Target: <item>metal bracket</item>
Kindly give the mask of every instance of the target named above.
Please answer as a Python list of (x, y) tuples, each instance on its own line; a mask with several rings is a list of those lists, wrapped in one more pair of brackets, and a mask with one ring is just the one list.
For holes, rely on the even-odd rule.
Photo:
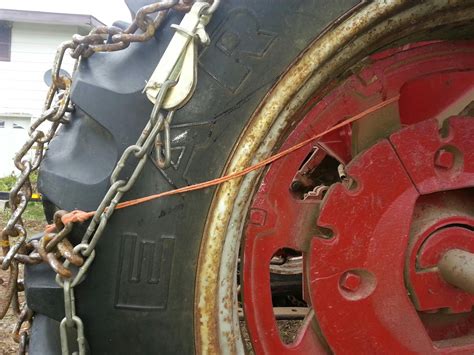
[(209, 7), (208, 2), (196, 2), (191, 9), (183, 18), (180, 25), (171, 25), (176, 31), (167, 48), (150, 78), (147, 83), (144, 90), (149, 100), (154, 104), (163, 84), (167, 81), (177, 81), (176, 85), (170, 88), (163, 102), (162, 108), (170, 110), (179, 108), (186, 104), (194, 91), (196, 85), (197, 65), (197, 39), (204, 44), (209, 43), (209, 38), (204, 29), (210, 17), (206, 12)]

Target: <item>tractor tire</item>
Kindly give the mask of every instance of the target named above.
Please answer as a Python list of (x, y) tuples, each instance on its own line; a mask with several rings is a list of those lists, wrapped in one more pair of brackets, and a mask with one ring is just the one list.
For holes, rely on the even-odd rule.
[[(162, 170), (157, 167), (151, 154), (135, 186), (123, 197), (124, 201), (213, 179), (231, 171), (240, 169), (277, 151), (309, 107), (311, 97), (321, 97), (345, 78), (358, 70), (370, 54), (413, 42), (472, 38), (473, 3), (468, 1), (390, 1), (360, 2), (356, 0), (301, 0), (295, 1), (227, 0), (222, 2), (207, 28), (211, 38), (210, 46), (200, 49), (197, 88), (190, 101), (176, 113), (171, 126), (172, 162), (170, 169)], [(245, 221), (251, 199), (238, 201), (237, 194), (242, 178), (220, 186), (160, 199), (114, 212), (96, 249), (96, 257), (84, 281), (75, 288), (77, 312), (84, 324), (88, 350), (93, 354), (151, 354), (236, 353), (244, 351), (245, 346), (239, 331), (233, 287), (224, 282), (235, 283), (239, 240), (231, 248), (223, 244), (236, 216)], [(64, 126), (50, 144), (40, 171), (38, 186), (46, 201), (63, 210), (95, 210), (108, 188), (110, 175), (124, 149), (135, 142), (148, 119), (152, 106), (142, 91), (173, 34), (170, 24), (178, 23), (183, 14), (172, 12), (153, 41), (132, 44), (123, 51), (95, 54), (82, 62), (74, 79), (72, 98), (75, 108), (70, 122)], [(63, 292), (54, 281), (54, 273), (44, 265), (26, 267), (25, 286), (28, 305), (35, 313), (29, 349), (31, 354), (60, 354), (59, 323), (64, 316)], [(250, 138), (250, 129), (255, 134), (246, 159), (237, 164), (243, 144)], [(88, 225), (84, 223), (73, 228), (72, 242), (78, 243)], [(251, 345), (257, 353), (268, 352), (251, 335)], [(249, 188), (254, 194), (262, 171), (251, 174), (254, 182)], [(128, 4), (132, 11), (146, 4), (148, 0), (136, 0)], [(277, 117), (290, 114), (294, 117), (281, 124)], [(238, 214), (232, 201), (244, 205)], [(321, 348), (331, 352), (330, 342)], [(224, 200), (225, 193), (236, 200)], [(215, 224), (219, 217), (223, 224)]]

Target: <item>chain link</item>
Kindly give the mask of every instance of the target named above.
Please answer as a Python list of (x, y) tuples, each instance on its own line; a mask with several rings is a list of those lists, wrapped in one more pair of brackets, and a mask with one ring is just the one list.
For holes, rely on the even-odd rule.
[[(31, 259), (28, 256), (28, 251), (34, 249), (31, 243), (27, 243), (27, 232), (23, 224), (22, 216), (32, 195), (31, 174), (37, 170), (43, 158), (45, 146), (54, 136), (61, 123), (60, 119), (65, 116), (69, 103), (71, 81), (61, 77), (61, 87), (57, 85), (58, 81), (52, 83), (47, 95), (43, 113), (31, 126), (28, 131), (29, 137), (14, 158), (14, 164), (20, 172), (19, 176), (9, 195), (9, 203), (11, 211), (11, 216), (1, 233), (1, 242), (3, 255), (0, 259), (2, 270), (10, 269), (10, 275), (7, 283), (6, 294), (0, 305), (0, 319), (5, 316), (10, 304), (12, 304), (14, 313), (19, 315), (18, 298), (18, 263), (30, 263)], [(61, 45), (55, 58), (53, 65), (53, 72), (59, 72), (65, 50), (63, 45)], [(39, 128), (47, 121), (51, 123), (49, 128), (45, 132)], [(17, 239), (15, 244), (11, 245), (11, 238)], [(34, 154), (30, 153), (34, 149)], [(75, 67), (77, 69), (77, 60)]]
[(132, 23), (124, 30), (115, 26), (101, 26), (92, 30), (88, 36), (74, 35), (72, 42), (75, 48), (72, 57), (77, 58), (81, 57), (86, 58), (97, 52), (107, 52), (121, 50), (128, 47), (131, 43), (149, 41), (154, 35), (156, 30), (161, 26), (167, 15), (170, 9), (186, 12), (190, 10), (194, 0), (165, 0), (142, 7), (138, 10)]
[[(80, 243), (74, 247), (67, 238), (73, 227), (72, 223), (64, 225), (60, 219), (67, 211), (57, 211), (54, 217), (54, 225), (38, 239), (29, 240), (23, 224), (22, 216), (32, 196), (31, 174), (38, 169), (43, 159), (46, 147), (61, 126), (70, 122), (70, 114), (74, 109), (70, 99), (72, 79), (60, 74), (64, 56), (68, 51), (75, 60), (73, 78), (82, 58), (86, 58), (97, 52), (122, 50), (134, 42), (143, 42), (153, 38), (156, 30), (160, 27), (170, 10), (188, 12), (196, 5), (197, 25), (187, 30), (186, 35), (192, 38), (205, 38), (204, 27), (219, 4), (219, 0), (210, 1), (180, 0), (164, 0), (141, 8), (136, 14), (131, 25), (124, 30), (114, 26), (103, 26), (96, 28), (87, 36), (74, 35), (72, 41), (63, 42), (58, 49), (53, 63), (52, 82), (47, 94), (42, 114), (30, 127), (28, 131), (29, 137), (13, 160), (20, 173), (16, 182), (10, 192), (9, 201), (11, 212), (11, 217), (2, 231), (0, 240), (3, 254), (0, 258), (1, 268), (10, 271), (6, 289), (6, 295), (0, 302), (0, 319), (4, 317), (10, 305), (19, 318), (14, 333), (14, 340), (20, 344), (19, 353), (26, 353), (33, 313), (25, 303), (20, 311), (18, 292), (23, 289), (22, 282), (18, 281), (19, 264), (37, 264), (46, 261), (56, 273), (56, 281), (64, 290), (65, 316), (60, 324), (62, 354), (69, 354), (70, 337), (74, 329), (77, 334), (76, 345), (80, 355), (85, 354), (86, 342), (84, 335), (84, 326), (75, 309), (74, 287), (82, 281), (95, 257), (95, 247), (100, 239), (109, 220), (123, 195), (132, 188), (138, 178), (151, 151), (155, 151), (157, 165), (164, 170), (171, 165), (170, 126), (175, 109), (163, 110), (163, 103), (170, 90), (176, 83), (176, 73), (168, 76), (164, 82), (159, 83), (159, 88), (149, 120), (135, 144), (128, 147), (123, 153), (111, 174), (110, 187), (96, 211)], [(188, 48), (187, 44), (178, 50), (179, 54), (174, 65), (182, 64), (184, 54)], [(135, 166), (130, 177), (123, 176), (124, 167), (131, 164)], [(46, 121), (49, 127), (43, 131)]]

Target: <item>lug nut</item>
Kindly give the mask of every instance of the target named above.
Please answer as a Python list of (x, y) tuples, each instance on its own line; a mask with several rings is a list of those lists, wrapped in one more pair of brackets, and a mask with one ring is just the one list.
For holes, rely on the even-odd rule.
[(340, 286), (345, 290), (350, 292), (354, 292), (358, 290), (361, 284), (361, 278), (359, 275), (349, 271), (342, 276), (340, 282)]
[(451, 152), (445, 149), (441, 149), (436, 153), (435, 160), (435, 166), (439, 168), (447, 170), (452, 168), (454, 165), (454, 154)]

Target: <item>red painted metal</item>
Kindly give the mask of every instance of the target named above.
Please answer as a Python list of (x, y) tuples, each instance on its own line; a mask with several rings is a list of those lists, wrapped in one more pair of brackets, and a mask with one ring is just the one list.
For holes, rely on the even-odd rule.
[[(471, 296), (464, 294), (460, 301), (450, 300), (457, 291), (440, 279), (435, 272), (420, 272), (433, 266), (445, 249), (454, 246), (471, 250), (474, 245), (464, 230), (460, 232), (451, 224), (472, 226), (472, 210), (460, 209), (446, 213), (431, 213), (432, 221), (414, 229), (422, 203), (428, 201), (434, 211), (439, 211), (444, 199), (426, 197), (441, 191), (473, 187), (473, 145), (468, 143), (474, 136), (473, 119), (460, 117), (451, 119), (440, 135), (438, 123), (453, 113), (457, 115), (471, 97), (474, 65), (474, 44), (470, 42), (449, 43), (437, 42), (408, 47), (372, 56), (373, 62), (360, 72), (348, 78), (324, 98), (316, 102), (282, 145), (282, 150), (386, 99), (401, 94), (400, 103), (364, 119), (369, 123), (393, 115), (402, 125), (402, 129), (354, 157), (353, 151), (356, 144), (350, 126), (325, 139), (323, 146), (340, 161), (347, 163), (346, 173), (357, 182), (351, 190), (338, 183), (331, 186), (324, 200), (299, 200), (290, 191), (292, 180), (313, 147), (308, 146), (276, 162), (268, 169), (254, 198), (244, 234), (242, 268), (242, 298), (247, 325), (255, 351), (259, 354), (302, 353), (327, 353), (327, 346), (336, 353), (396, 353), (427, 353), (474, 352), (471, 342), (461, 337), (474, 329), (474, 318), (470, 313), (454, 314), (456, 318), (427, 313), (446, 308), (460, 312), (471, 304)], [(280, 338), (272, 308), (269, 268), (271, 257), (284, 247), (302, 251), (305, 263), (303, 278), (305, 300), (312, 308), (293, 344), (284, 344)], [(430, 287), (437, 287), (436, 294), (443, 294), (442, 301), (430, 295)], [(332, 230), (332, 237), (322, 233), (318, 226)], [(443, 100), (439, 97), (449, 87), (449, 99)], [(449, 225), (450, 231), (442, 229)]]
[(345, 273), (341, 278), (340, 286), (343, 290), (354, 293), (358, 292), (361, 287), (363, 284), (363, 278), (358, 274), (351, 271)]
[(337, 159), (340, 163), (347, 163), (351, 160), (352, 156), (351, 151), (351, 129), (349, 126), (345, 126), (345, 127), (333, 132), (329, 133), (319, 141), (319, 145), (329, 154)]
[(402, 88), (400, 92), (401, 96), (399, 105), (401, 121), (404, 124), (411, 124), (433, 118), (444, 117), (460, 113), (455, 110), (460, 106), (464, 107), (471, 102), (474, 95), (474, 72), (470, 71), (460, 72), (456, 71), (454, 72), (446, 72), (419, 78), (414, 81), (406, 83)]
[[(461, 351), (474, 351), (474, 344), (458, 344), (460, 334), (455, 325), (439, 340), (432, 340), (416, 310), (435, 311), (448, 307), (452, 312), (470, 312), (474, 297), (447, 284), (439, 276), (436, 270), (420, 271), (415, 268), (417, 261), (428, 267), (435, 267), (443, 251), (454, 248), (461, 248), (474, 252), (474, 234), (471, 229), (473, 216), (465, 217), (473, 211), (473, 200), (469, 199), (464, 209), (459, 209), (458, 205), (447, 206), (453, 216), (449, 218), (437, 218), (442, 212), (431, 218), (412, 219), (420, 191), (430, 193), (474, 186), (474, 180), (467, 181), (471, 175), (468, 164), (461, 165), (454, 178), (448, 180), (451, 185), (433, 168), (429, 169), (423, 163), (429, 160), (432, 167), (438, 146), (425, 143), (439, 137), (439, 131), (427, 129), (432, 121), (426, 121), (408, 127), (375, 145), (353, 160), (347, 168), (348, 175), (357, 181), (358, 188), (354, 191), (348, 190), (341, 184), (334, 185), (328, 193), (328, 197), (321, 208), (318, 224), (333, 229), (335, 236), (330, 242), (314, 237), (310, 257), (311, 300), (320, 326), (334, 352), (341, 352), (350, 347), (354, 353), (374, 353), (390, 349), (396, 353), (427, 353)], [(362, 275), (366, 275), (365, 286), (352, 293), (340, 289), (340, 278), (350, 270), (357, 270)], [(474, 118), (460, 120), (456, 118), (452, 124), (451, 144), (458, 137), (470, 133), (474, 137)], [(412, 298), (417, 298), (418, 308), (413, 304), (405, 286), (406, 251), (409, 246), (410, 236), (416, 240), (412, 253), (409, 274), (413, 293)], [(419, 225), (428, 222), (427, 235), (422, 237), (412, 236), (413, 224)], [(474, 145), (456, 144), (463, 156), (468, 157), (474, 153)], [(410, 151), (404, 144), (393, 144), (394, 141), (413, 144)], [(418, 143), (412, 142), (407, 138), (417, 135)], [(439, 211), (441, 207), (439, 202), (430, 212)], [(429, 182), (435, 186), (429, 189), (425, 187)], [(420, 188), (420, 179), (425, 189)], [(364, 326), (354, 327), (354, 323)], [(440, 349), (441, 342), (445, 349)], [(472, 328), (464, 330), (470, 332)]]
[[(472, 151), (474, 128), (471, 123), (473, 117), (452, 117), (447, 122), (446, 132), (441, 133), (437, 120), (428, 120), (412, 126), (400, 132), (393, 135), (390, 139), (397, 151), (403, 164), (409, 173), (420, 193), (426, 194), (442, 190), (452, 190), (472, 186), (474, 179), (474, 151)], [(449, 150), (454, 156), (454, 164), (452, 169), (436, 166), (434, 161), (441, 150)], [(424, 136), (420, 136), (420, 131), (424, 132)]]
[[(416, 352), (425, 354), (432, 349), (431, 342), (407, 294), (404, 283), (405, 252), (407, 245), (413, 207), (419, 195), (406, 173), (389, 141), (382, 141), (351, 162), (347, 170), (348, 174), (357, 181), (358, 188), (354, 191), (348, 190), (341, 184), (334, 185), (328, 194), (318, 220), (319, 225), (331, 228), (336, 236), (329, 241), (318, 238), (313, 238), (310, 256), (311, 301), (326, 339), (336, 353), (348, 348), (350, 338), (352, 353), (378, 353), (390, 348), (396, 353)], [(349, 293), (339, 289), (339, 279), (350, 269), (361, 274), (363, 286), (357, 292)]]
[[(440, 311), (447, 308), (452, 313), (459, 313), (470, 312), (474, 304), (474, 296), (469, 294), (462, 290), (450, 285), (442, 279), (436, 268), (437, 264), (445, 252), (452, 249), (461, 249), (474, 253), (474, 232), (469, 228), (474, 226), (471, 220), (471, 224), (462, 224), (467, 227), (462, 227), (456, 224), (448, 224), (448, 227), (438, 229), (434, 233), (420, 237), (421, 248), (418, 250), (413, 249), (410, 260), (409, 278), (407, 281), (411, 287), (411, 293), (416, 309), (420, 311)], [(450, 221), (460, 220), (460, 218), (454, 218)], [(442, 226), (445, 223), (439, 223), (438, 226)]]

